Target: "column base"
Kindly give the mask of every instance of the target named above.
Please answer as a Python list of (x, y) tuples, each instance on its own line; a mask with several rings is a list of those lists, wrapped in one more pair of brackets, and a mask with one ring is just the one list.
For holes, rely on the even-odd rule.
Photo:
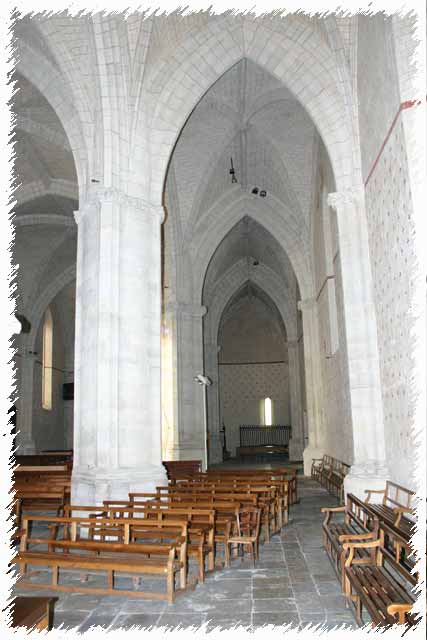
[[(390, 476), (387, 466), (383, 463), (379, 463), (374, 461), (368, 461), (367, 463), (361, 464), (353, 464), (348, 474), (344, 480), (344, 494), (351, 493), (363, 501), (366, 499), (366, 490), (381, 490), (385, 489), (386, 481)], [(377, 495), (373, 494), (372, 501), (382, 502), (382, 494)]]
[(301, 441), (291, 438), (289, 442), (289, 460), (292, 461), (299, 461), (303, 459), (303, 444)]
[(74, 468), (72, 475), (71, 502), (75, 505), (101, 505), (104, 500), (127, 500), (129, 492), (139, 492), (150, 493), (155, 492), (156, 486), (164, 486), (168, 484), (166, 472), (162, 465), (146, 465), (142, 471), (131, 468), (122, 468), (114, 470), (109, 470), (98, 468)]
[(209, 443), (208, 464), (220, 464), (223, 460), (223, 454), (222, 443), (221, 439), (220, 434), (216, 433), (211, 433)]
[(16, 437), (17, 448), (16, 455), (31, 455), (36, 454), (36, 448), (34, 440), (32, 438), (28, 438), (20, 442), (19, 439), (19, 433)]
[(168, 460), (178, 461), (183, 460), (202, 460), (203, 463), (205, 454), (204, 450), (199, 447), (184, 444), (175, 446), (169, 449), (168, 453), (169, 457)]
[(324, 454), (324, 450), (318, 447), (313, 447), (309, 445), (304, 449), (303, 453), (304, 471), (304, 476), (311, 477), (311, 470), (313, 458), (322, 458)]

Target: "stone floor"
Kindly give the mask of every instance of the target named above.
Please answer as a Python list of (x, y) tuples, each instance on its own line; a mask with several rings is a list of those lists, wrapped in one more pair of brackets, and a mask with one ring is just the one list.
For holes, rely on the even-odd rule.
[[(54, 627), (77, 628), (80, 633), (95, 625), (111, 630), (120, 628), (162, 626), (172, 627), (207, 624), (208, 630), (218, 626), (228, 628), (238, 625), (255, 628), (267, 624), (282, 625), (290, 623), (301, 628), (309, 624), (320, 624), (328, 630), (343, 624), (351, 628), (358, 628), (342, 594), (337, 578), (322, 546), (320, 506), (336, 505), (336, 501), (322, 488), (310, 480), (302, 478), (299, 482), (300, 503), (292, 507), (289, 526), (284, 527), (280, 535), (273, 536), (270, 543), (261, 546), (259, 562), (254, 570), (249, 558), (242, 563), (239, 559), (234, 560), (231, 568), (217, 571), (207, 577), (205, 583), (186, 593), (178, 596), (172, 605), (162, 601), (78, 594), (51, 593), (59, 597), (55, 606)], [(32, 595), (46, 595), (51, 592), (22, 589), (15, 589), (16, 593)], [(69, 579), (78, 583), (79, 575), (72, 575)], [(90, 577), (98, 582), (101, 577)]]

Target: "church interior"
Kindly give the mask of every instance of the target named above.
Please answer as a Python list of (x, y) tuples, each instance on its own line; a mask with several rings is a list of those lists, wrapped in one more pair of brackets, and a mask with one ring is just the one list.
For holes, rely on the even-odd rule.
[(11, 220), (14, 232), (15, 314), (21, 329), (14, 337), (15, 396), (10, 414), (14, 437), (13, 567), (15, 578), (10, 616), (14, 626), (113, 630), (186, 626), (255, 629), (267, 624), (303, 629), (344, 627), (413, 628), (423, 624), (418, 602), (422, 560), (412, 543), (417, 517), (416, 437), (422, 390), (416, 372), (424, 355), (417, 352), (414, 331), (426, 312), (417, 307), (422, 276), (417, 209), (422, 188), (422, 141), (416, 131), (426, 98), (416, 85), (414, 14), (253, 15), (200, 12), (188, 14), (36, 14), (19, 16), (13, 27), (16, 62), (13, 73), (14, 202)]

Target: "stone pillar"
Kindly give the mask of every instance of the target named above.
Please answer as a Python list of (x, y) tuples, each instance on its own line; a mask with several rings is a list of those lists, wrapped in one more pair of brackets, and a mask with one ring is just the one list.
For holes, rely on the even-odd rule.
[[(203, 352), (203, 317), (206, 312), (206, 307), (183, 302), (179, 302), (174, 305), (175, 309), (177, 330), (176, 334), (177, 356), (177, 389), (178, 421), (172, 453), (172, 459), (179, 460), (200, 459), (205, 460), (204, 394), (204, 388), (194, 381), (195, 375), (204, 373)], [(207, 394), (211, 393), (208, 387)]]
[[(73, 441), (74, 427), (73, 423), (74, 405), (74, 400), (64, 400), (64, 443), (65, 449), (73, 449)], [(65, 366), (64, 383), (72, 383), (74, 380), (74, 373), (73, 369), (74, 363), (66, 360)]]
[(163, 220), (163, 209), (114, 189), (95, 188), (75, 215), (78, 226), (78, 242), (76, 298), (74, 437), (74, 464), (72, 482), (72, 499), (75, 504), (98, 504), (104, 499), (126, 498), (129, 491), (151, 491), (157, 485), (166, 483), (166, 475), (161, 463), (160, 335), (161, 319), (161, 291), (160, 226)]
[(353, 432), (354, 459), (350, 472), (345, 481), (345, 493), (350, 492), (364, 498), (364, 489), (384, 488), (388, 472), (386, 461), (383, 412), (377, 338), (376, 320), (364, 196), (363, 188), (328, 194), (328, 204), (336, 210), (337, 214), (346, 338), (348, 361), (351, 413)]
[(18, 455), (35, 454), (36, 448), (32, 429), (33, 415), (33, 402), (34, 372), (37, 354), (29, 352), (23, 347), (20, 362), (20, 381), (19, 398), (17, 404), (17, 434), (16, 439)]
[(322, 400), (323, 394), (322, 374), (320, 358), (321, 356), (319, 334), (317, 304), (314, 298), (298, 301), (298, 307), (302, 312), (304, 343), (304, 354), (308, 433), (308, 444), (303, 453), (304, 467), (304, 475), (310, 476), (312, 459), (322, 457), (324, 453), (323, 445), (324, 423), (324, 416)]
[(301, 381), (299, 355), (298, 350), (299, 346), (297, 340), (288, 340), (287, 344), (288, 350), (290, 390), (290, 406), (292, 430), (292, 436), (289, 447), (289, 459), (298, 461), (303, 459), (304, 439), (304, 430), (302, 409)]
[(223, 461), (222, 442), (220, 431), (219, 400), (219, 382), (218, 359), (218, 346), (216, 342), (205, 342), (204, 346), (205, 352), (205, 367), (206, 375), (212, 380), (212, 385), (207, 389), (208, 403), (207, 407), (208, 411), (209, 452), (209, 463), (214, 464), (219, 463)]

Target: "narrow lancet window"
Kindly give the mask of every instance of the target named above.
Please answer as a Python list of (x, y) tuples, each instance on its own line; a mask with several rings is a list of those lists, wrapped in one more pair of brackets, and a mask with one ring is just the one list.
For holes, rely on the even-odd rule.
[(53, 321), (50, 309), (48, 308), (45, 313), (43, 328), (43, 351), (42, 374), (42, 405), (43, 409), (50, 410), (52, 409), (52, 367), (53, 345)]

